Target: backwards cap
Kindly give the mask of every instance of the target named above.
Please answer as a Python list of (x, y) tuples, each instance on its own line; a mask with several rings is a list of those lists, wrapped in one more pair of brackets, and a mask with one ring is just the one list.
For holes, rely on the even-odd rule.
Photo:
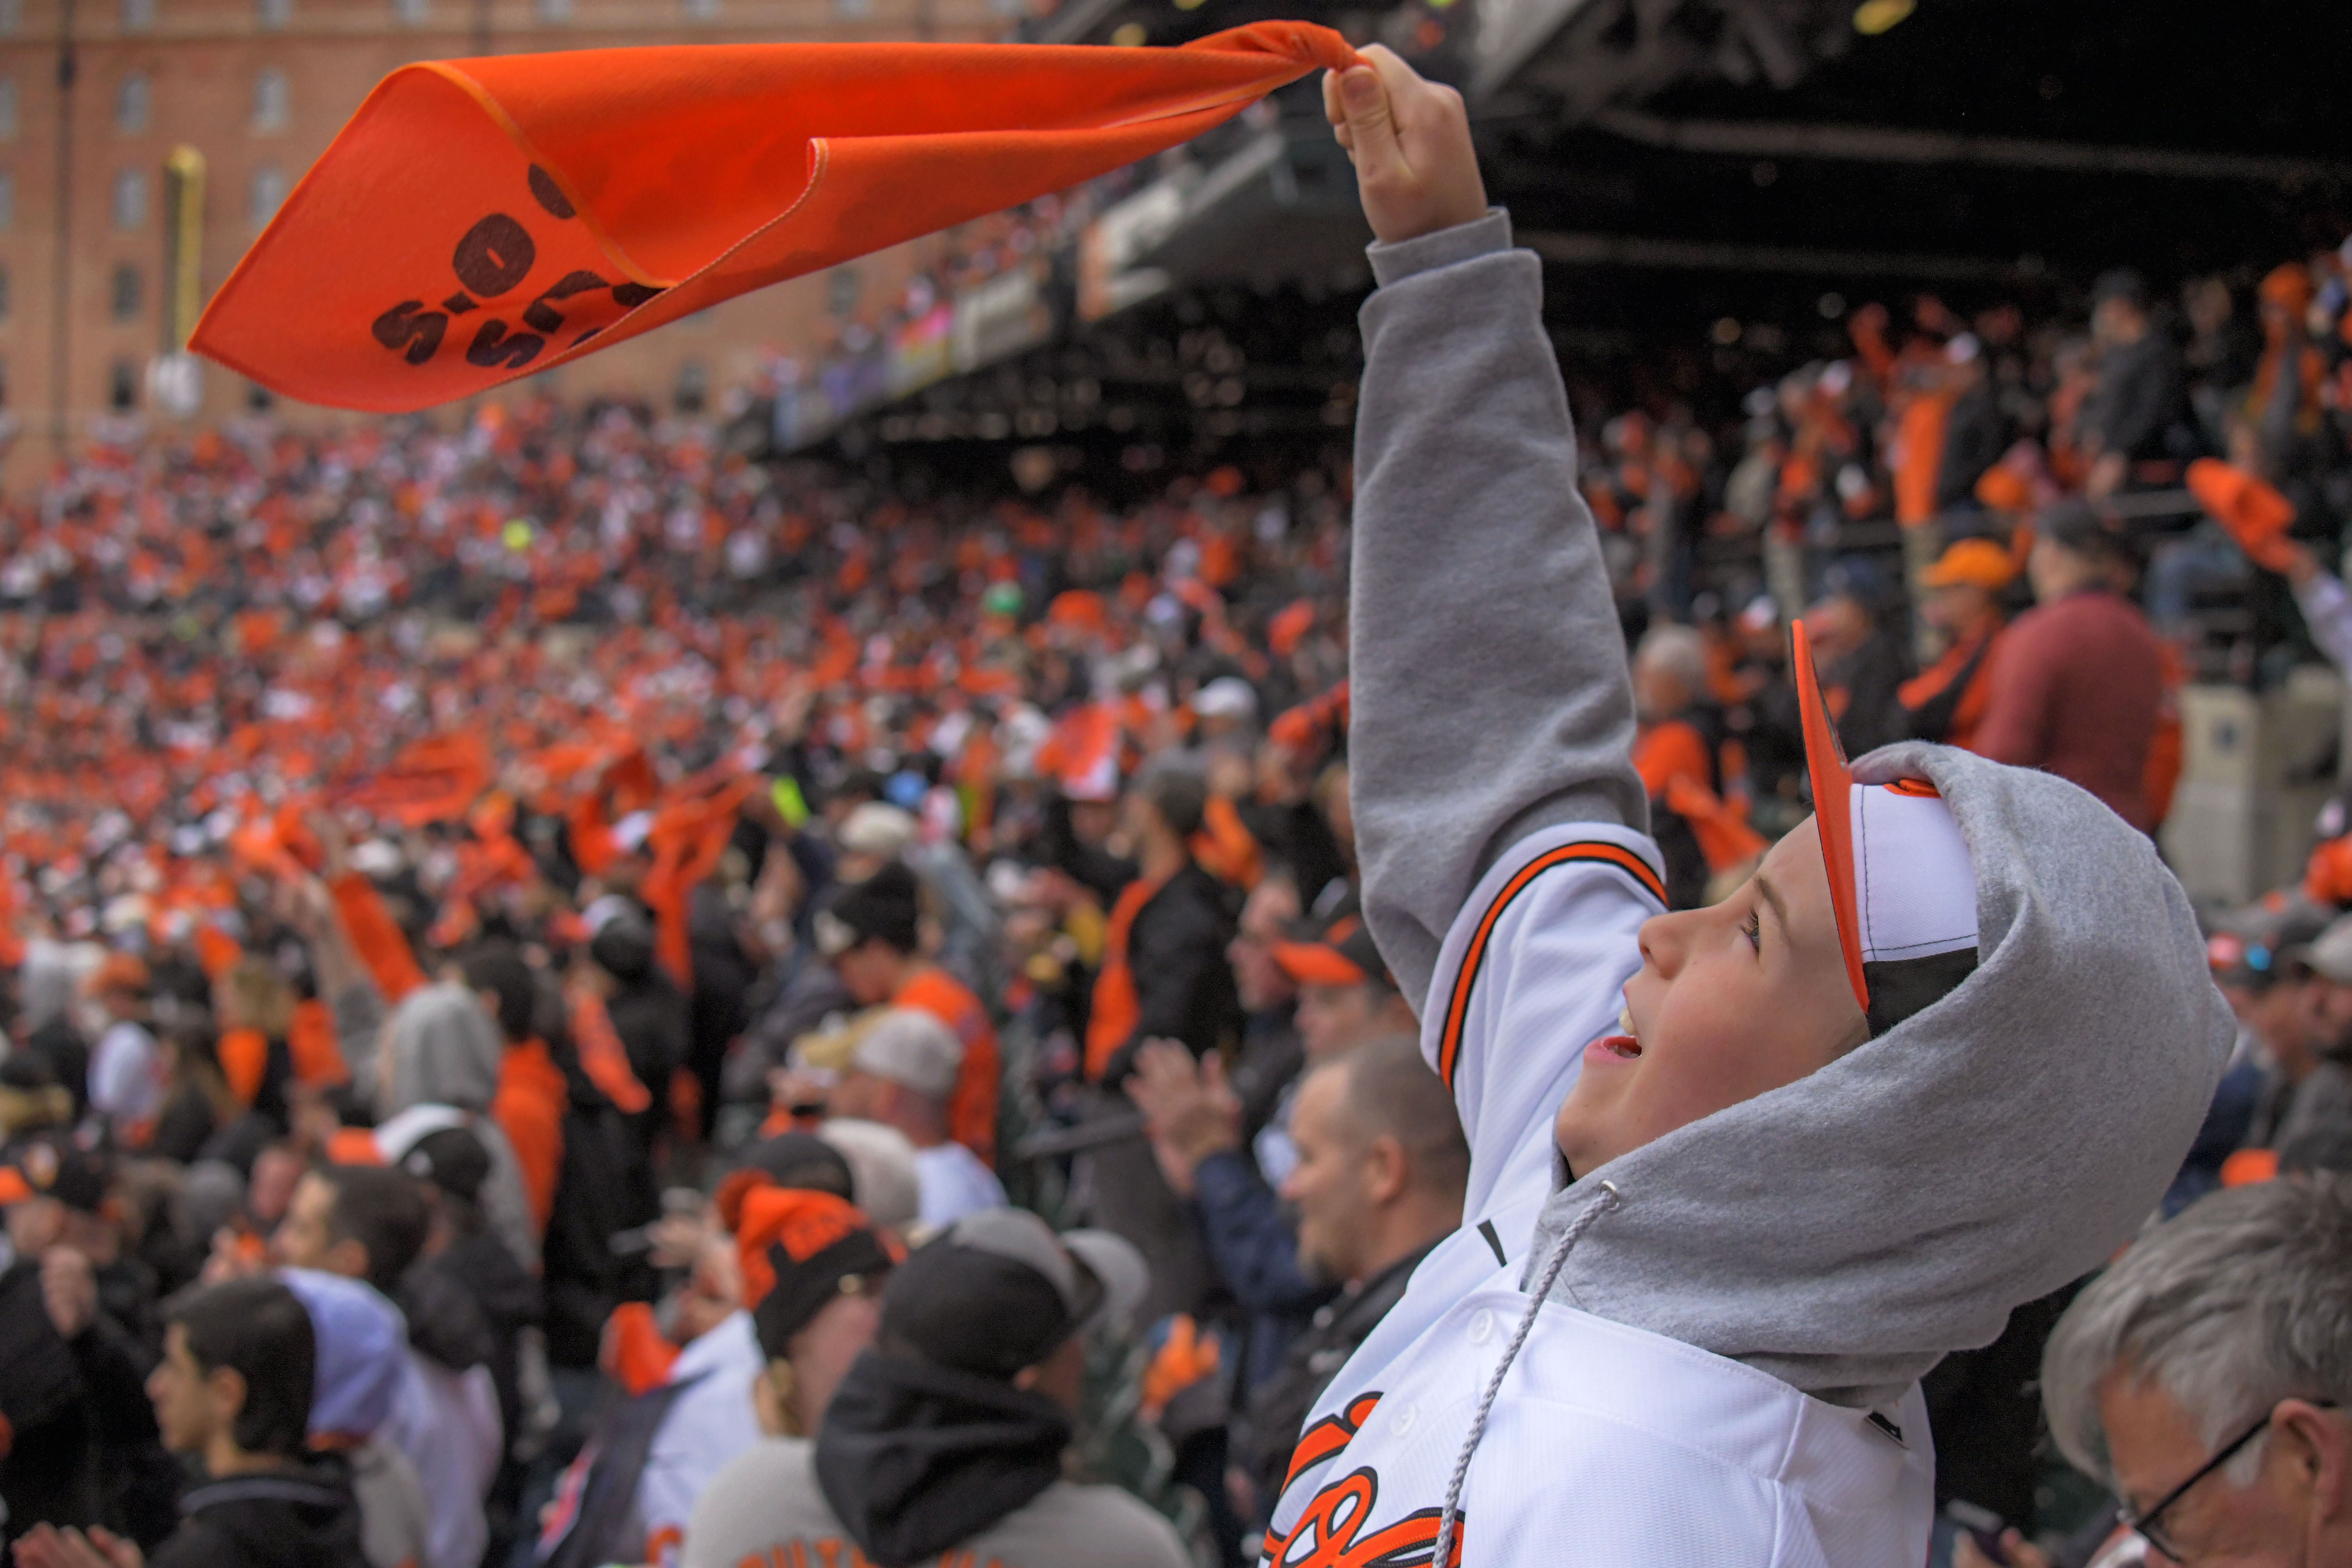
[(1003, 1380), (1043, 1360), (1071, 1336), (1100, 1321), (1130, 1316), (1149, 1289), (1149, 1267), (1132, 1245), (1107, 1232), (1081, 1230), (1057, 1236), (1041, 1218), (1026, 1211), (1000, 1206), (964, 1215), (908, 1258), (893, 1275), (883, 1299), (883, 1338), (936, 1364)]
[(1866, 785), (1854, 781), (1821, 689), (1806, 628), (1801, 619), (1792, 627), (1792, 675), (1797, 686), (1808, 766), (1835, 921), (1850, 984), (1875, 1037), (1948, 994), (1977, 966), (1979, 940), (1976, 879), (1969, 851), (1950, 812), (1932, 784), (1915, 778)]

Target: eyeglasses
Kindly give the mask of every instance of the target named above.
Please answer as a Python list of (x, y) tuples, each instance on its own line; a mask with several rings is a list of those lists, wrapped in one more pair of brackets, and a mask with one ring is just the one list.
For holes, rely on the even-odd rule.
[[(2141, 1536), (2158, 1552), (2175, 1563), (2185, 1563), (2189, 1560), (2160, 1524), (2161, 1517), (2202, 1480), (2239, 1454), (2271, 1425), (2276, 1406), (2212, 1455), (2206, 1462), (2148, 1509), (2137, 1512), (2126, 1507), (2120, 1513), (2120, 1522)], [(2333, 1402), (2313, 1401), (2318, 1408), (2336, 1408)]]

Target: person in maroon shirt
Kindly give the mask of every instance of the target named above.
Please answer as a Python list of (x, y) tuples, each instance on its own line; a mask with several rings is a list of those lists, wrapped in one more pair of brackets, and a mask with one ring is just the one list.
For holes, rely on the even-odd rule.
[(2038, 604), (2011, 626), (1995, 650), (1989, 705), (1970, 749), (1998, 762), (2040, 768), (2080, 784), (2144, 832), (2152, 828), (2143, 782), (2163, 694), (2162, 647), (2140, 611), (2116, 588), (2130, 566), (2127, 548), (2083, 501), (2068, 501), (2049, 509), (2038, 520), (2027, 570)]

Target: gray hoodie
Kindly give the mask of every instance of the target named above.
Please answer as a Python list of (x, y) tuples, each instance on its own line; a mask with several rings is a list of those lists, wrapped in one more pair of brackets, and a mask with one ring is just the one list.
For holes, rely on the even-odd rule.
[[(1969, 847), (1979, 885), (1980, 967), (1953, 994), (1809, 1079), (1680, 1129), (1549, 1198), (1524, 1279), (1531, 1282), (1607, 1180), (1622, 1198), (1581, 1234), (1552, 1292), (1585, 1310), (1747, 1363), (1825, 1400), (1859, 1406), (1886, 1403), (1950, 1351), (1990, 1343), (2011, 1310), (2093, 1269), (2150, 1215), (2194, 1136), (2235, 1037), (2186, 899), (2147, 839), (2074, 784), (1942, 748), (1906, 744), (1874, 753), (1855, 768), (1866, 782), (1923, 773), (1939, 786)], [(1409, 996), (1422, 1006), (1444, 939), (1486, 867), (1540, 826), (1577, 821), (1644, 826), (1643, 792), (1627, 758), (1634, 730), (1624, 647), (1590, 514), (1576, 493), (1576, 452), (1559, 374), (1540, 323), (1541, 271), (1500, 215), (1370, 254), (1381, 286), (1367, 305), (1352, 589), (1352, 787), (1369, 922)]]
[(1887, 1403), (1949, 1351), (1990, 1343), (2011, 1310), (2094, 1270), (2152, 1215), (2205, 1114), (2236, 1037), (2232, 1014), (2207, 974), (2203, 940), (2185, 896), (2147, 837), (2072, 783), (1916, 742), (1881, 749), (1855, 766), (1864, 783), (1924, 775), (1937, 785), (1968, 842), (1978, 882), (1980, 966), (1950, 994), (1811, 1077), (1666, 1135), (1558, 1192), (1541, 1213), (1534, 1252), (1540, 1258), (1607, 1180), (1623, 1201), (1582, 1236), (1552, 1292), (1581, 1309), (1744, 1362), (1830, 1402), (1863, 1407)]
[(485, 1219), (525, 1268), (536, 1270), (540, 1261), (539, 1236), (528, 1206), (518, 1160), (489, 1112), (497, 1091), (503, 1045), (478, 998), (462, 985), (444, 983), (424, 986), (404, 997), (384, 1021), (383, 1047), (391, 1058), (389, 1091), (374, 1108), (381, 1121), (420, 1105), (446, 1105), (475, 1114), (473, 1128), (491, 1155), (492, 1170), (479, 1194)]

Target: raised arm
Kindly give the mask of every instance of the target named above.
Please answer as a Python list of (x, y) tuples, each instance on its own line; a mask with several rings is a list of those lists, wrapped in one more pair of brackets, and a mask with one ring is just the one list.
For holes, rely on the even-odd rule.
[(1515, 842), (1549, 826), (1582, 820), (1647, 830), (1645, 794), (1630, 763), (1634, 718), (1624, 647), (1593, 521), (1578, 491), (1576, 453), (1564, 389), (1541, 319), (1541, 268), (1534, 254), (1511, 248), (1507, 216), (1487, 208), (1460, 98), (1378, 47), (1363, 52), (1371, 66), (1326, 79), (1327, 110), (1352, 159), (1377, 242), (1370, 251), (1379, 287), (1361, 312), (1367, 353), (1359, 411), (1352, 575), (1350, 766), (1364, 907), (1383, 953), (1416, 1010), (1423, 1008), (1441, 943), (1479, 877)]

